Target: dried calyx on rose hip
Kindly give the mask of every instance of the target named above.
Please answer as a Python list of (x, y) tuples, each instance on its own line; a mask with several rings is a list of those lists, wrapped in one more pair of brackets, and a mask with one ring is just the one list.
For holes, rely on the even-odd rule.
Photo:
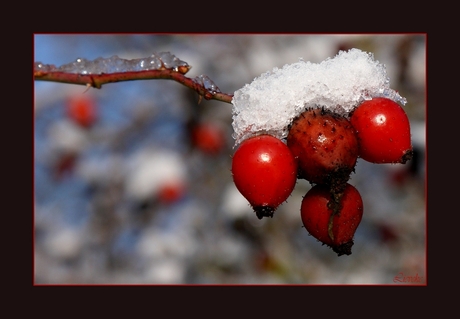
[(267, 134), (263, 134), (246, 139), (243, 141), (235, 152), (232, 159), (232, 173), (235, 186), (248, 201), (259, 219), (266, 217), (272, 217), (278, 206), (288, 198), (293, 191), (296, 181), (297, 165), (291, 152), (284, 142), (277, 138)]
[(350, 174), (354, 171), (358, 155), (358, 143), (354, 128), (346, 117), (337, 114), (323, 108), (317, 108), (315, 109), (308, 109), (295, 118), (290, 126), (287, 138), (287, 145), (296, 159), (298, 166), (298, 178), (306, 179), (312, 183), (330, 185), (336, 187), (342, 187), (349, 179)]
[(404, 164), (413, 157), (413, 149), (411, 143), (411, 133), (409, 120), (406, 113), (402, 107), (394, 101), (387, 98), (377, 97), (370, 100), (366, 100), (356, 107), (350, 117), (350, 122), (356, 130), (359, 146), (359, 157), (369, 162), (376, 163), (399, 163)]
[(357, 228), (361, 221), (363, 213), (363, 202), (360, 194), (356, 188), (350, 184), (346, 183), (341, 193), (335, 193), (326, 185), (319, 184), (312, 187), (303, 198), (301, 206), (301, 218), (304, 226), (310, 234), (324, 244), (332, 248), (332, 250), (338, 254), (338, 256), (351, 254), (351, 249), (354, 243), (353, 238)]

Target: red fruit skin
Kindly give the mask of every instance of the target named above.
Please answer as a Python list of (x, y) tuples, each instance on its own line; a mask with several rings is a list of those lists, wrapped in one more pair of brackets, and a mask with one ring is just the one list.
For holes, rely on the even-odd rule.
[(167, 204), (171, 204), (176, 202), (180, 200), (184, 195), (186, 192), (186, 187), (184, 183), (180, 181), (169, 181), (164, 184), (160, 189), (157, 195), (160, 202)]
[(299, 169), (299, 178), (304, 178), (312, 183), (325, 184), (330, 184), (334, 182), (341, 185), (347, 181), (356, 164), (358, 155), (358, 143), (355, 131), (348, 119), (325, 110), (319, 109), (312, 109), (304, 112), (294, 120), (288, 134), (287, 143), (297, 161)]
[(339, 256), (343, 254), (351, 255), (351, 247), (353, 244), (353, 239), (355, 232), (361, 221), (363, 214), (363, 202), (359, 191), (353, 186), (347, 183), (343, 191), (343, 194), (340, 200), (340, 210), (333, 216), (332, 223), (332, 232), (333, 238), (331, 238), (329, 231), (329, 223), (333, 212), (331, 200), (333, 200), (328, 186), (320, 184), (316, 185), (310, 189), (304, 197), (301, 204), (301, 217), (303, 224), (308, 232), (314, 237), (323, 243), (331, 247)]
[(96, 122), (98, 117), (96, 104), (90, 97), (78, 96), (73, 96), (68, 102), (67, 108), (68, 116), (76, 123), (83, 127), (88, 128), (92, 126)]
[(55, 164), (55, 173), (54, 177), (58, 180), (65, 176), (66, 174), (70, 174), (74, 171), (76, 163), (78, 159), (78, 153), (69, 151), (61, 155), (60, 156)]
[(265, 134), (250, 138), (242, 142), (234, 154), (232, 161), (232, 171), (234, 183), (237, 188), (240, 192), (248, 201), (256, 213), (258, 218), (267, 217), (273, 217), (273, 214), (277, 207), (289, 197), (295, 185), (296, 181), (297, 168), (295, 160), (289, 148), (280, 140), (270, 135)]
[(372, 98), (374, 99), (365, 101), (356, 108), (351, 114), (350, 121), (357, 133), (359, 145), (359, 156), (368, 162), (381, 164), (384, 163), (405, 163), (412, 158), (412, 151), (410, 125), (407, 115), (403, 108), (395, 102), (386, 98)]
[(192, 130), (192, 143), (199, 149), (203, 152), (210, 155), (216, 155), (220, 153), (224, 149), (226, 142), (224, 132), (221, 127), (211, 122), (206, 123), (201, 123), (195, 126)]

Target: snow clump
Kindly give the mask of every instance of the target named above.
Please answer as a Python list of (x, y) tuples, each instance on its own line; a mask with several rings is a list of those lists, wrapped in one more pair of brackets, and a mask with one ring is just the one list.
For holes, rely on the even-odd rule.
[(326, 59), (320, 63), (312, 63), (301, 59), (297, 62), (264, 73), (234, 93), (232, 104), (233, 123), (235, 146), (244, 140), (257, 134), (266, 133), (281, 139), (287, 138), (288, 128), (293, 119), (308, 108), (324, 108), (347, 117), (351, 111), (364, 100), (368, 100), (374, 97), (386, 97), (405, 106), (406, 99), (390, 88), (390, 83), (385, 66), (375, 59), (372, 53), (364, 52), (358, 49), (352, 49), (348, 51), (339, 51), (335, 57)]

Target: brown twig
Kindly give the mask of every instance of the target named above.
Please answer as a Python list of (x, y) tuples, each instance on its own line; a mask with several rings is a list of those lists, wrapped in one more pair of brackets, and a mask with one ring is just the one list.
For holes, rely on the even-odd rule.
[(220, 92), (214, 92), (209, 90), (193, 79), (187, 77), (180, 72), (170, 69), (160, 69), (158, 70), (148, 70), (136, 72), (125, 72), (105, 74), (82, 74), (61, 72), (49, 71), (34, 71), (34, 80), (41, 81), (47, 81), (72, 84), (83, 85), (100, 89), (105, 84), (124, 81), (160, 79), (168, 79), (176, 81), (187, 87), (196, 91), (201, 96), (208, 100), (212, 99), (232, 104), (231, 103), (233, 95)]

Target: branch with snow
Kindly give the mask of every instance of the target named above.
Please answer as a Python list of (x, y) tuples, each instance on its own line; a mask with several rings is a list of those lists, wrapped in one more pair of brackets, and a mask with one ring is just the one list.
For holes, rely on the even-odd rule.
[(51, 64), (45, 64), (41, 62), (35, 62), (34, 67), (34, 80), (41, 81), (48, 81), (72, 84), (83, 85), (100, 89), (105, 84), (124, 81), (160, 79), (168, 79), (176, 81), (189, 88), (194, 90), (202, 97), (208, 100), (214, 99), (230, 104), (234, 95), (222, 93), (209, 77), (202, 75), (192, 78), (184, 76), (192, 68), (187, 63), (179, 59), (169, 52), (162, 52), (160, 53), (153, 53), (150, 57), (130, 60), (120, 58), (116, 55), (109, 58), (98, 58), (92, 61), (80, 58), (73, 62), (57, 67)]
[(286, 65), (280, 69), (276, 68), (261, 75), (232, 94), (225, 94), (204, 74), (191, 79), (185, 76), (192, 66), (168, 52), (155, 53), (146, 58), (126, 60), (115, 56), (108, 58), (98, 58), (92, 61), (80, 58), (73, 62), (58, 67), (35, 61), (34, 70), (34, 80), (86, 85), (90, 87), (100, 88), (104, 84), (123, 81), (155, 79), (170, 79), (196, 91), (200, 96), (208, 100), (213, 99), (232, 104), (234, 138), (236, 144), (251, 136), (264, 132), (283, 139), (287, 136), (288, 128), (294, 117), (307, 108), (323, 107), (342, 115), (348, 115), (361, 101), (382, 96), (404, 105), (407, 100), (390, 87), (390, 82), (384, 65), (374, 59), (373, 54), (356, 49), (352, 49), (346, 52), (341, 50), (334, 58), (329, 58), (318, 64), (308, 62), (301, 59), (296, 63)]
[(233, 108), (233, 124), (234, 132), (233, 136), (237, 144), (250, 137), (264, 132), (282, 139), (288, 135), (289, 126), (294, 118), (308, 108), (324, 108), (341, 115), (346, 116), (358, 105), (363, 101), (379, 96), (388, 98), (402, 105), (406, 104), (406, 99), (390, 87), (390, 80), (386, 72), (385, 65), (374, 59), (373, 54), (356, 49), (352, 49), (348, 51), (340, 51), (336, 56), (329, 58), (317, 64), (302, 59), (298, 62), (268, 71), (256, 78), (249, 84), (234, 92), (234, 96), (232, 100)]

